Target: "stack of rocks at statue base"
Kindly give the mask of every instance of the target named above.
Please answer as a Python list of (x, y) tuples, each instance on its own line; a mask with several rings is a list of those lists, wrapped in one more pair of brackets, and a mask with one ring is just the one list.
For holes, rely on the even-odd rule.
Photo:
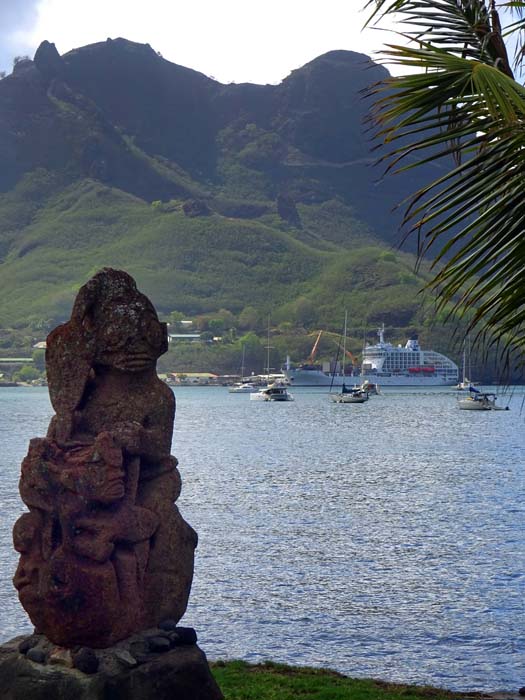
[(137, 290), (134, 280), (125, 272), (105, 268), (78, 291), (70, 321), (56, 328), (47, 338), (46, 365), (50, 397), (55, 413), (45, 438), (32, 439), (21, 469), (20, 493), (29, 510), (15, 524), (13, 538), (21, 559), (13, 580), (22, 604), (35, 626), (35, 635), (17, 638), (0, 647), (0, 699), (115, 700), (215, 700), (223, 697), (198, 646), (194, 629), (177, 626), (186, 609), (191, 586), (197, 534), (183, 519), (174, 503), (182, 487), (176, 459), (170, 455), (175, 408), (174, 394), (156, 375), (156, 360), (167, 350), (167, 331), (149, 300)]

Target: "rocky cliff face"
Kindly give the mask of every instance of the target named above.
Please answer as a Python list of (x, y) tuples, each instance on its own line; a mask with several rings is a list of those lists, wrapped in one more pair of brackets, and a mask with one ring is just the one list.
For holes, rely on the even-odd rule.
[[(45, 40), (36, 52), (34, 62), (26, 62), (0, 84), (0, 153), (7, 165), (0, 176), (0, 189), (5, 191), (14, 186), (23, 173), (38, 167), (62, 169), (96, 178), (143, 197), (161, 199), (178, 194), (185, 188), (176, 180), (177, 168), (190, 175), (195, 184), (213, 184), (223, 178), (217, 170), (218, 158), (235, 158), (246, 146), (253, 151), (251, 159), (244, 153), (243, 163), (253, 170), (272, 171), (276, 191), (289, 186), (299, 171), (290, 171), (289, 164), (343, 167), (349, 160), (370, 159), (369, 147), (362, 129), (368, 106), (361, 93), (366, 86), (387, 76), (387, 72), (362, 54), (345, 51), (329, 52), (295, 71), (279, 85), (223, 85), (195, 71), (167, 62), (148, 45), (141, 45), (121, 39), (109, 40), (72, 51), (60, 57), (54, 45)], [(230, 141), (241, 141), (235, 145), (220, 139), (226, 129)], [(248, 125), (253, 132), (242, 134)]]

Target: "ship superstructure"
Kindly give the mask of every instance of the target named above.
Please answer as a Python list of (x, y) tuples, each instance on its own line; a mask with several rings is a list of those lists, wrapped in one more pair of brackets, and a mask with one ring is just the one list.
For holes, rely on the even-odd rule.
[(359, 384), (366, 381), (384, 386), (451, 386), (457, 384), (459, 375), (458, 366), (444, 355), (432, 350), (423, 350), (420, 346), (417, 336), (413, 336), (403, 345), (394, 346), (384, 340), (384, 325), (377, 331), (379, 340), (376, 344), (364, 346), (360, 372), (351, 374), (330, 371), (330, 367), (324, 367), (308, 365), (299, 367), (295, 369), (287, 368), (284, 372), (290, 383), (296, 386), (341, 386), (344, 380), (348, 384), (349, 380)]

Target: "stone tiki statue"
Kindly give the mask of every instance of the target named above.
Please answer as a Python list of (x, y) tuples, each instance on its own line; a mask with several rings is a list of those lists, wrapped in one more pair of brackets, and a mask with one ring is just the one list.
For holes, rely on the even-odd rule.
[(125, 272), (105, 268), (80, 289), (69, 321), (53, 330), (47, 338), (46, 362), (50, 396), (55, 412), (46, 437), (33, 439), (22, 465), (20, 493), (29, 510), (14, 525), (14, 545), (21, 556), (14, 580), (21, 601), (37, 630), (56, 644), (68, 647), (79, 645), (102, 648), (168, 618), (178, 621), (185, 612), (192, 580), (196, 534), (182, 518), (174, 503), (181, 491), (176, 459), (170, 455), (175, 406), (173, 393), (156, 375), (156, 359), (167, 350), (167, 332), (149, 300), (137, 290), (134, 280)]

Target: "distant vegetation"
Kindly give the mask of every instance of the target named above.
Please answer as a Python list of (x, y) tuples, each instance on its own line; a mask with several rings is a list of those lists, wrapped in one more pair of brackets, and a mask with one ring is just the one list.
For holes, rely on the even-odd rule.
[[(252, 352), (251, 368), (260, 372), (268, 316), (272, 326), (273, 363), (278, 368), (289, 351), (294, 360), (306, 359), (318, 328), (339, 334), (345, 309), (349, 313), (353, 349), (359, 351), (365, 332), (385, 321), (393, 340), (403, 341), (408, 332), (418, 331), (444, 351), (450, 339), (430, 330), (435, 318), (432, 301), (418, 293), (430, 276), (424, 264), (416, 274), (413, 252), (396, 250), (398, 220), (391, 210), (410, 184), (406, 177), (379, 184), (362, 123), (368, 108), (360, 92), (370, 81), (384, 78), (387, 72), (359, 53), (333, 51), (296, 70), (280, 86), (222, 85), (196, 72), (168, 63), (151, 48), (119, 39), (85, 47), (60, 57), (52, 44), (42, 43), (33, 62), (23, 58), (0, 84), (0, 149), (4, 162), (0, 177), (0, 353), (9, 354), (15, 346), (28, 349), (58, 323), (68, 318), (76, 291), (96, 271), (105, 265), (126, 269), (155, 304), (162, 319), (187, 317), (222, 341), (209, 345), (173, 348), (168, 363), (194, 370), (231, 370), (240, 363), (241, 337), (251, 333), (259, 337), (259, 347)], [(334, 350), (326, 339), (319, 356), (330, 357)], [(12, 346), (4, 344), (14, 331)]]

